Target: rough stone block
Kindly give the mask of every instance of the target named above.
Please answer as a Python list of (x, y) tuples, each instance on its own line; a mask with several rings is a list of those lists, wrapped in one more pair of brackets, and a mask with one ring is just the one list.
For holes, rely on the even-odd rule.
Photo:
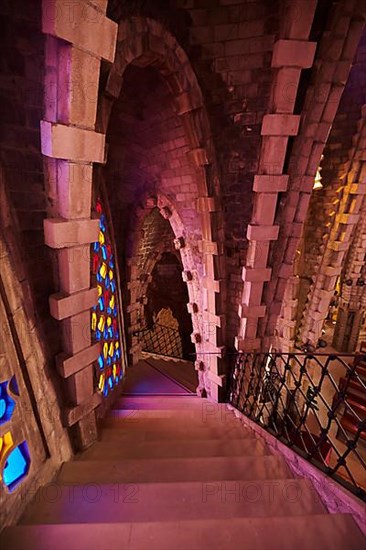
[(179, 237), (175, 239), (174, 240), (174, 246), (176, 250), (179, 250), (184, 248), (185, 246), (185, 241), (184, 237)]
[(57, 358), (56, 363), (58, 372), (63, 378), (67, 378), (72, 375), (83, 369), (97, 360), (100, 352), (100, 343), (95, 344), (70, 357), (65, 354), (60, 354)]
[(63, 0), (44, 0), (42, 4), (42, 31), (46, 34), (52, 35), (75, 45), (82, 49), (108, 61), (113, 62), (115, 54), (118, 26), (116, 23), (110, 20), (98, 9), (94, 6), (85, 2), (66, 2)]
[(265, 316), (266, 312), (266, 307), (265, 305), (261, 305), (255, 306), (244, 304), (239, 304), (238, 314), (240, 318), (262, 318)]
[(96, 242), (98, 240), (99, 228), (99, 219), (79, 220), (68, 221), (60, 218), (44, 219), (44, 226), (45, 244), (50, 247), (58, 249)]
[(261, 135), (272, 136), (292, 136), (297, 135), (299, 129), (300, 119), (300, 115), (282, 114), (268, 114), (263, 117), (263, 119), (261, 131)]
[(255, 200), (253, 216), (253, 221), (255, 225), (265, 225), (272, 224), (274, 220), (275, 216), (278, 194), (276, 193), (260, 193), (256, 195)]
[(105, 135), (91, 131), (65, 125), (41, 121), (41, 142), (42, 154), (48, 157), (56, 158), (78, 162), (90, 162), (105, 163)]
[(61, 160), (53, 160), (49, 159), (49, 162), (53, 163), (54, 169), (50, 175), (53, 180), (58, 182), (58, 211), (61, 217), (66, 219), (83, 218), (89, 218), (91, 211), (91, 198), (92, 176), (92, 164), (79, 164)]
[(90, 245), (81, 246), (70, 248), (66, 248), (59, 250), (58, 257), (60, 284), (60, 291), (70, 294), (86, 289), (90, 287)]
[(307, 40), (309, 36), (311, 29), (317, 4), (317, 0), (291, 0), (285, 5), (286, 15), (283, 22), (284, 26), (284, 35), (289, 38)]
[(94, 388), (93, 385), (93, 365), (90, 365), (79, 371), (67, 378), (66, 383), (68, 390), (68, 394), (69, 398), (73, 404), (78, 405), (85, 402), (89, 398), (93, 395)]
[(195, 303), (188, 303), (187, 305), (187, 309), (190, 314), (194, 314), (198, 313), (198, 305)]
[(328, 248), (335, 251), (343, 251), (348, 250), (349, 246), (349, 242), (335, 241), (333, 241), (328, 243)]
[(289, 180), (289, 175), (256, 175), (254, 179), (254, 183), (253, 190), (259, 193), (278, 193), (287, 191)]
[(218, 243), (207, 240), (201, 240), (203, 241), (199, 242), (199, 247), (204, 255), (217, 255), (218, 253)]
[(263, 173), (278, 175), (282, 174), (288, 143), (288, 137), (276, 136), (263, 136), (262, 141), (262, 149), (260, 165), (260, 171)]
[(87, 289), (69, 296), (62, 293), (52, 294), (49, 299), (50, 309), (51, 315), (58, 320), (62, 320), (87, 310), (94, 306), (96, 304), (98, 296), (97, 288)]
[(187, 282), (191, 282), (193, 280), (193, 276), (191, 272), (192, 271), (183, 271), (182, 274), (183, 281), (187, 283)]
[(271, 268), (252, 268), (244, 267), (242, 273), (242, 277), (243, 281), (248, 282), (266, 282), (270, 281), (272, 272)]
[(225, 376), (226, 375), (218, 375), (210, 370), (209, 370), (207, 374), (208, 377), (210, 381), (217, 385), (217, 386), (222, 387), (224, 382)]
[(250, 352), (257, 351), (260, 349), (261, 343), (261, 339), (257, 338), (253, 339), (246, 338), (244, 339), (240, 337), (235, 337), (235, 340), (234, 345), (237, 350), (241, 352)]
[(58, 94), (57, 119), (60, 123), (67, 124), (75, 124), (79, 126), (88, 127), (94, 131), (97, 110), (98, 98), (100, 63), (101, 60), (77, 48), (71, 47), (60, 49), (58, 69), (59, 73), (59, 83), (60, 89)]
[(248, 225), (247, 233), (247, 237), (249, 240), (260, 241), (268, 241), (277, 240), (279, 232), (279, 226), (269, 225)]
[(324, 274), (328, 277), (334, 277), (338, 276), (341, 272), (342, 270), (341, 266), (333, 267), (335, 266), (327, 266), (324, 270)]
[(354, 225), (358, 223), (359, 219), (359, 214), (352, 214), (344, 213), (336, 216), (336, 219), (338, 223), (345, 225)]
[(284, 67), (279, 69), (276, 77), (276, 81), (272, 93), (271, 103), (274, 109), (278, 113), (293, 113), (295, 105), (298, 89), (301, 73), (301, 68)]
[(69, 318), (64, 319), (61, 323), (63, 338), (63, 349), (69, 356), (73, 356), (82, 350), (91, 346), (91, 331), (90, 327), (91, 321), (91, 314), (89, 309), (80, 313)]
[(191, 334), (191, 339), (192, 343), (197, 344), (201, 343), (202, 341), (202, 337), (200, 333), (195, 332)]
[(65, 410), (63, 416), (63, 422), (66, 427), (72, 426), (81, 420), (85, 417), (101, 404), (102, 398), (99, 393), (95, 393), (86, 400), (86, 401), (81, 404), (71, 408)]
[(242, 302), (248, 305), (252, 305), (256, 306), (261, 304), (263, 292), (264, 281), (259, 281), (251, 282), (247, 280), (244, 283), (243, 289)]
[(266, 267), (268, 258), (270, 243), (269, 241), (250, 241), (248, 248), (246, 262), (247, 266), (252, 268), (261, 267)]
[(208, 277), (204, 277), (202, 280), (203, 287), (208, 290), (209, 290), (219, 294), (222, 289), (222, 281), (220, 280), (214, 280)]
[(282, 264), (279, 271), (279, 277), (287, 280), (293, 276), (294, 274), (294, 265), (292, 264), (288, 264), (282, 263)]
[(366, 193), (366, 184), (359, 183), (355, 183), (350, 186), (350, 191), (349, 189), (350, 194), (361, 195), (365, 195)]
[(298, 67), (303, 69), (312, 67), (314, 59), (317, 43), (313, 42), (293, 40), (278, 40), (274, 45), (272, 61), (272, 68), (280, 68), (284, 66)]

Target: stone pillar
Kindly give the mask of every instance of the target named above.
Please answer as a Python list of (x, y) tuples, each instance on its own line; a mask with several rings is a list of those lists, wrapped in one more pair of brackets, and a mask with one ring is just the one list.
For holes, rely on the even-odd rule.
[[(354, 147), (350, 152), (350, 157), (345, 168), (344, 187), (338, 211), (333, 224), (324, 254), (322, 258), (309, 295), (308, 306), (301, 330), (301, 340), (316, 346), (319, 339), (328, 311), (330, 301), (333, 295), (337, 280), (346, 264), (342, 287), (342, 299), (349, 305), (356, 291), (350, 291), (351, 287), (356, 288), (356, 282), (359, 278), (364, 259), (364, 250), (359, 239), (363, 239), (365, 213), (363, 209), (364, 199), (366, 192), (366, 153), (365, 149), (366, 137), (366, 107), (364, 105), (358, 127), (358, 132), (354, 137)], [(344, 320), (342, 312), (335, 342), (339, 345), (344, 345), (340, 343)], [(358, 258), (354, 257), (353, 248), (357, 249)]]
[[(301, 116), (294, 114), (296, 96), (302, 69), (310, 68), (314, 60), (316, 43), (307, 41), (316, 7), (316, 1), (309, 2), (305, 17), (300, 20), (298, 14), (304, 7), (298, 0), (287, 4), (288, 12), (286, 23), (281, 31), (281, 36), (274, 46), (272, 58), (272, 64), (275, 74), (271, 97), (271, 113), (264, 116), (261, 129), (262, 143), (258, 174), (255, 178), (253, 190), (255, 194), (252, 219), (247, 231), (249, 246), (245, 267), (242, 274), (244, 285), (241, 303), (239, 308), (240, 326), (239, 333), (235, 343), (236, 349), (248, 352), (263, 349), (267, 350), (271, 343), (271, 338), (263, 338), (263, 333), (259, 331), (260, 320), (267, 316), (268, 330), (273, 336), (276, 323), (282, 309), (282, 301), (276, 301), (268, 313), (263, 293), (265, 286), (273, 277), (272, 269), (268, 265), (271, 242), (278, 240), (280, 228), (275, 222), (279, 194), (288, 191), (289, 176), (283, 173), (289, 138), (298, 135)], [(281, 279), (280, 285), (285, 286), (287, 281), (293, 274), (293, 260), (289, 257), (281, 261), (281, 268), (278, 275)], [(289, 228), (288, 237), (293, 238), (299, 237), (298, 230), (299, 223)], [(291, 87), (291, 94), (284, 92)]]
[[(366, 266), (365, 262), (366, 256), (366, 195), (363, 195), (363, 199), (362, 206), (360, 210), (360, 218), (356, 228), (351, 247), (348, 252), (345, 269), (342, 277), (341, 294), (341, 303), (339, 308), (333, 341), (333, 345), (337, 350), (342, 351), (354, 352), (357, 347), (363, 316), (366, 310)], [(366, 179), (366, 168), (362, 168), (360, 177)], [(366, 185), (361, 184), (359, 191)]]
[(78, 448), (88, 447), (96, 438), (96, 423), (94, 410), (100, 402), (100, 397), (93, 389), (93, 363), (98, 357), (99, 345), (91, 346), (90, 321), (90, 308), (97, 302), (97, 289), (90, 287), (90, 244), (98, 240), (98, 220), (91, 220), (91, 199), (93, 163), (105, 163), (105, 136), (95, 131), (101, 58), (111, 62), (114, 58), (117, 32), (117, 25), (105, 17), (107, 2), (101, 1), (68, 3), (61, 0), (43, 0), (42, 11), (42, 28), (46, 36), (45, 114), (41, 126), (41, 143), (47, 171), (48, 189), (52, 204), (44, 228), (46, 244), (57, 251), (59, 275), (59, 292), (50, 297), (51, 316), (60, 321), (63, 337), (63, 352), (57, 359), (59, 373), (65, 379), (70, 406), (65, 410), (63, 419), (66, 426), (74, 427)]

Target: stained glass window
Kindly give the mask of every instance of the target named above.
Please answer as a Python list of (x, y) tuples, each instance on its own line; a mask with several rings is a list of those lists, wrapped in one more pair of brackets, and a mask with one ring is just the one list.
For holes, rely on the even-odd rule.
[[(11, 493), (26, 476), (29, 470), (31, 461), (28, 446), (26, 440), (15, 447), (12, 431), (8, 431), (0, 437), (0, 482), (4, 483), (10, 493)], [(16, 403), (15, 399), (19, 394), (15, 376), (9, 381), (5, 381), (0, 384), (0, 424), (10, 423), (15, 409)]]
[(91, 317), (91, 325), (93, 341), (101, 343), (101, 350), (96, 367), (97, 371), (98, 389), (106, 397), (109, 393), (122, 378), (122, 359), (120, 341), (120, 333), (118, 315), (117, 290), (116, 285), (114, 257), (107, 226), (106, 217), (100, 199), (98, 199), (96, 205), (96, 211), (100, 217), (98, 241), (93, 245), (92, 264), (92, 270), (95, 277), (98, 291), (98, 300), (97, 305), (93, 307)]

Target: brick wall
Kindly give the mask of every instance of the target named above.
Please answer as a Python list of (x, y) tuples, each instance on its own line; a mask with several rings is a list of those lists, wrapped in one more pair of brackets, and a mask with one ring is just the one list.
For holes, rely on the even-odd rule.
[(56, 322), (49, 316), (48, 296), (57, 288), (57, 275), (54, 266), (52, 251), (44, 246), (43, 223), (46, 213), (52, 206), (52, 198), (46, 195), (40, 139), (40, 121), (42, 117), (44, 101), (43, 93), (44, 81), (44, 37), (41, 33), (41, 3), (33, 0), (26, 0), (15, 2), (1, 2), (0, 11), (2, 16), (0, 86), (1, 99), (0, 104), (0, 161), (4, 169), (10, 203), (15, 212), (19, 227), (22, 246), (22, 256), (34, 299), (38, 326), (47, 335), (46, 350), (50, 360), (60, 348), (59, 333)]

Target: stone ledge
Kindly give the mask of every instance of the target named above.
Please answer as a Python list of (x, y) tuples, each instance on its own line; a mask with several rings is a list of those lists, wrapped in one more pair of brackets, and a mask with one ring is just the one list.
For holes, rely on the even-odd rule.
[(358, 214), (345, 213), (341, 214), (336, 215), (336, 221), (341, 224), (346, 225), (354, 225), (358, 223), (360, 215)]
[(253, 305), (243, 304), (239, 304), (238, 313), (239, 317), (242, 318), (262, 318), (265, 316), (266, 312), (266, 306), (264, 305), (256, 305), (258, 306)]
[(278, 193), (287, 191), (289, 180), (289, 175), (255, 175), (254, 181), (253, 190), (258, 193)]
[(242, 277), (243, 281), (248, 282), (266, 282), (270, 281), (272, 272), (271, 268), (254, 268), (244, 267), (242, 271)]
[(203, 277), (202, 282), (203, 287), (208, 290), (212, 291), (216, 293), (220, 293), (222, 289), (222, 280), (214, 280), (207, 277)]
[(66, 295), (62, 293), (58, 293), (54, 294), (49, 297), (50, 313), (57, 320), (62, 320), (78, 314), (87, 310), (94, 306), (97, 302), (98, 294), (97, 288), (92, 288), (70, 295)]
[(272, 68), (280, 68), (285, 66), (296, 67), (304, 69), (312, 67), (315, 55), (317, 44), (316, 42), (301, 41), (293, 40), (281, 40), (283, 39), (277, 41), (274, 45), (272, 60), (271, 64)]
[(70, 357), (66, 354), (61, 354), (57, 356), (56, 361), (57, 369), (59, 373), (63, 378), (67, 378), (72, 375), (82, 370), (86, 367), (92, 363), (97, 360), (100, 352), (100, 344), (98, 343), (92, 346), (85, 349), (75, 355)]
[(361, 195), (365, 195), (366, 193), (366, 184), (359, 183), (355, 183), (351, 185), (350, 190), (350, 194)]
[(74, 425), (90, 413), (97, 407), (101, 404), (102, 398), (99, 393), (95, 393), (84, 402), (79, 405), (75, 407), (66, 409), (63, 414), (63, 423), (65, 427), (69, 427)]
[(278, 239), (279, 230), (279, 226), (273, 225), (267, 225), (269, 226), (261, 225), (248, 225), (247, 232), (247, 239), (255, 241), (274, 241)]
[(224, 382), (226, 377), (225, 375), (219, 375), (215, 373), (210, 370), (207, 371), (207, 376), (209, 380), (216, 384), (217, 386), (222, 387), (224, 386)]
[(343, 251), (348, 250), (349, 246), (349, 242), (335, 241), (333, 241), (328, 244), (328, 248), (335, 251)]
[(274, 136), (294, 136), (298, 134), (299, 127), (300, 123), (300, 115), (280, 114), (268, 114), (263, 117), (263, 119), (261, 131), (261, 135)]
[(331, 266), (327, 266), (324, 270), (324, 275), (331, 277), (337, 276), (341, 273), (342, 269), (342, 266), (336, 266), (338, 267)]
[(205, 255), (217, 255), (219, 254), (218, 247), (218, 243), (216, 242), (211, 241), (207, 240), (201, 240), (203, 241), (198, 241), (198, 247), (200, 252)]
[(48, 157), (80, 162), (90, 163), (94, 162), (103, 164), (105, 161), (105, 135), (91, 131), (61, 124), (47, 122), (43, 120), (40, 124), (41, 126), (41, 144), (42, 154)]
[[(65, 2), (65, 0), (48, 0), (43, 2), (42, 19), (42, 32), (61, 39), (82, 49), (94, 56), (113, 62), (115, 55), (118, 27), (116, 23), (106, 17), (97, 7), (85, 2)], [(100, 0), (99, 5), (103, 6), (103, 2)], [(80, 24), (75, 24), (76, 20)]]
[(235, 336), (235, 341), (234, 345), (236, 349), (240, 352), (251, 352), (259, 350), (261, 346), (261, 339), (259, 338), (251, 339), (247, 338), (243, 339), (243, 338), (237, 336), (236, 338)]
[(93, 219), (69, 221), (62, 218), (51, 218), (44, 220), (44, 228), (45, 244), (51, 248), (58, 249), (67, 248), (92, 243), (98, 241), (99, 227), (99, 219)]

